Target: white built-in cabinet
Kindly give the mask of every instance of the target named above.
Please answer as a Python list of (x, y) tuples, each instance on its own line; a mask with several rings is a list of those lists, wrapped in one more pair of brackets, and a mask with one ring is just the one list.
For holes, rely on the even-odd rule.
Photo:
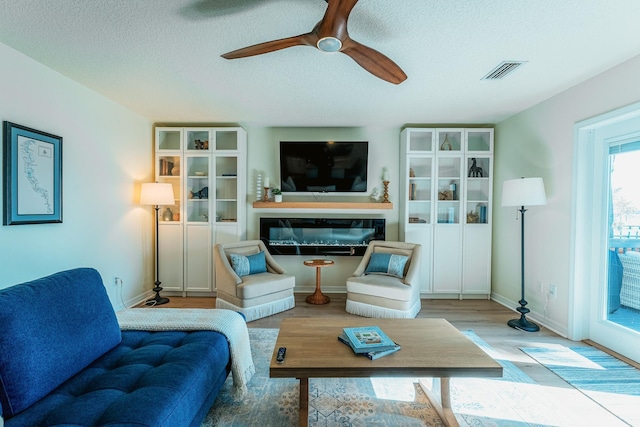
[(236, 242), (245, 239), (246, 229), (246, 131), (237, 127), (157, 127), (155, 134), (156, 181), (172, 184), (176, 200), (173, 206), (161, 206), (159, 228), (159, 276), (164, 291), (211, 293), (215, 288), (214, 280), (213, 247), (216, 243)]
[(400, 199), (399, 204), (400, 238), (407, 242), (420, 243), (423, 247), (423, 257), (421, 265), (421, 293), (462, 297), (472, 295), (489, 296), (491, 291), (491, 225), (493, 158), (493, 128), (406, 128), (401, 133)]

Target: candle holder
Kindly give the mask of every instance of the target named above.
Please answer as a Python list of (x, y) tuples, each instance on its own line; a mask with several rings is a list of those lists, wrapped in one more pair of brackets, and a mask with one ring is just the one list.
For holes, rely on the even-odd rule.
[(389, 199), (389, 195), (388, 190), (389, 182), (390, 181), (386, 180), (384, 181), (383, 182), (384, 188), (383, 199), (382, 203), (390, 203)]
[(263, 201), (266, 202), (270, 201), (269, 200), (269, 187), (264, 187)]

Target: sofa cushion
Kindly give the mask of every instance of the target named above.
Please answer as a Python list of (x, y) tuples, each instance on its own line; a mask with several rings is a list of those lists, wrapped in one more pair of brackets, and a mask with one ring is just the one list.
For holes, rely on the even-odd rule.
[(7, 422), (7, 427), (12, 425), (27, 426), (45, 425), (72, 426), (95, 426), (102, 425), (165, 427), (200, 425), (228, 376), (230, 371), (230, 356), (228, 343), (224, 335), (211, 331), (165, 331), (159, 332), (137, 331), (123, 331), (121, 343), (31, 407)]
[(367, 266), (365, 270), (365, 274), (379, 273), (391, 275), (400, 278), (404, 277), (404, 270), (408, 258), (407, 256), (388, 253), (372, 253)]
[(266, 264), (266, 260), (264, 252), (260, 251), (259, 253), (246, 256), (233, 253), (230, 255), (233, 269), (240, 277), (252, 274), (262, 273), (267, 271)]
[(36, 402), (105, 353), (120, 343), (121, 333), (116, 317), (100, 276), (96, 269), (80, 268), (61, 272), (42, 278), (0, 290), (0, 373), (0, 400), (3, 416), (9, 418)]

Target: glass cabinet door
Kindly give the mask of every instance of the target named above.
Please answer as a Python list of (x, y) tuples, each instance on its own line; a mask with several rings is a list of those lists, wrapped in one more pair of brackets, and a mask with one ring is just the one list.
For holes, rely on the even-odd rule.
[(439, 153), (448, 152), (456, 152), (460, 153), (463, 148), (463, 141), (464, 129), (438, 129), (437, 136), (437, 150)]
[(481, 153), (491, 153), (493, 150), (493, 129), (468, 129), (465, 131), (466, 147), (466, 152)]
[(157, 156), (158, 165), (156, 171), (156, 181), (160, 183), (167, 183), (172, 184), (175, 201), (174, 205), (164, 205), (159, 212), (159, 221), (180, 221), (180, 197), (181, 193), (180, 188), (180, 156), (166, 155)]
[(238, 158), (235, 156), (216, 156), (216, 176), (215, 185), (216, 189), (215, 198), (216, 222), (237, 222), (238, 214)]
[(461, 168), (462, 157), (458, 156), (442, 156), (438, 158), (437, 181), (437, 224), (460, 224), (460, 202)]
[(431, 203), (432, 183), (433, 157), (417, 156), (412, 156), (408, 158), (409, 167), (408, 190), (408, 213), (409, 215), (408, 222), (414, 224), (431, 224)]
[(210, 149), (211, 134), (209, 129), (204, 129), (190, 128), (185, 131), (185, 149), (190, 150), (209, 151)]
[(156, 134), (156, 147), (158, 151), (181, 151), (182, 132), (180, 129), (170, 128), (158, 128)]
[(487, 224), (489, 218), (491, 182), (490, 176), (491, 170), (491, 158), (487, 156), (466, 156), (467, 173), (466, 182), (466, 193), (465, 197), (466, 203), (466, 224)]
[(215, 151), (234, 151), (238, 150), (238, 132), (235, 130), (215, 130)]
[(433, 145), (434, 133), (435, 133), (433, 129), (410, 129), (408, 136), (408, 144), (407, 151), (410, 153), (420, 153), (433, 152)]
[(186, 158), (187, 167), (186, 172), (186, 179), (185, 192), (187, 197), (186, 216), (186, 222), (209, 223), (209, 156), (203, 155), (204, 156), (188, 155)]

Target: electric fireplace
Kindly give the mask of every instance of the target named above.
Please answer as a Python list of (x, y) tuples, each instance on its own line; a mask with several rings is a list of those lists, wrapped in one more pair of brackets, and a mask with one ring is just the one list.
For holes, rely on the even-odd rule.
[(363, 255), (368, 245), (371, 240), (385, 240), (385, 219), (347, 218), (260, 218), (260, 237), (272, 255), (321, 255), (344, 256)]

